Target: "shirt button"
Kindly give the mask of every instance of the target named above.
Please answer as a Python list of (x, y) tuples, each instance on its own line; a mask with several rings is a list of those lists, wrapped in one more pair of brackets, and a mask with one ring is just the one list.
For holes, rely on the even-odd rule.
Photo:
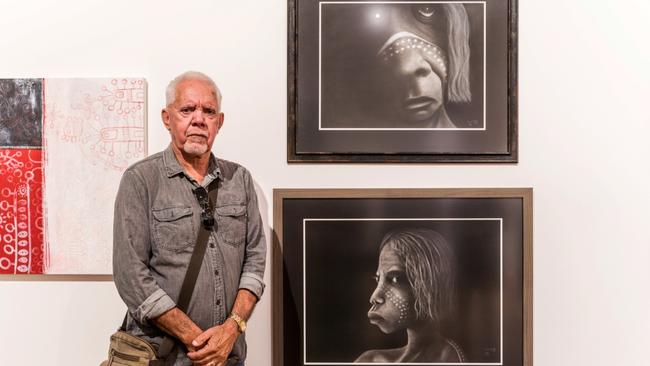
[(216, 302), (217, 305), (220, 305), (221, 304), (221, 300), (219, 298)]

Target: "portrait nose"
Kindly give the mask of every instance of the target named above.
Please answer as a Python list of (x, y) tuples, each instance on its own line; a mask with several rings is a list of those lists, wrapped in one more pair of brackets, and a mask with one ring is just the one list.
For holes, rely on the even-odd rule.
[(398, 56), (393, 58), (390, 63), (391, 73), (394, 79), (401, 90), (406, 90), (409, 96), (414, 97), (420, 96), (423, 91), (423, 85), (434, 71), (431, 64), (418, 52), (411, 51), (407, 51)]
[(370, 304), (375, 305), (383, 304), (384, 302), (384, 290), (382, 286), (380, 285), (379, 284), (373, 292), (370, 298)]
[(406, 52), (401, 56), (396, 58), (395, 67), (395, 73), (400, 76), (409, 78), (424, 77), (428, 76), (433, 71), (431, 65), (417, 52), (412, 51), (410, 52)]

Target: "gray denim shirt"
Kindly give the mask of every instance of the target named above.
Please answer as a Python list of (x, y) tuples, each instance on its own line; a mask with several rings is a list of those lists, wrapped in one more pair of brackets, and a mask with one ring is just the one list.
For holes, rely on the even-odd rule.
[[(178, 162), (170, 146), (166, 150), (146, 158), (127, 169), (122, 178), (115, 203), (113, 267), (114, 279), (118, 292), (128, 307), (127, 332), (160, 345), (163, 333), (150, 322), (175, 306), (198, 233), (202, 209), (191, 191), (200, 184), (186, 174)], [(214, 214), (216, 225), (209, 241), (187, 314), (203, 330), (224, 322), (230, 314), (238, 289), (248, 289), (260, 299), (264, 289), (263, 276), (266, 258), (266, 244), (253, 183), (249, 172), (238, 164), (216, 158), (212, 155), (208, 173), (201, 185), (207, 186), (213, 179), (218, 179), (218, 196)], [(243, 333), (236, 341), (230, 357), (244, 361), (246, 353), (245, 337)], [(184, 349), (180, 350), (176, 365), (191, 365)]]

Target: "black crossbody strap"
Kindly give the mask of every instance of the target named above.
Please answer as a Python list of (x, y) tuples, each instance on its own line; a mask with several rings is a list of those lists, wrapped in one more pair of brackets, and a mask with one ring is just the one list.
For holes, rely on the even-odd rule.
[[(205, 253), (208, 242), (211, 234), (214, 229), (213, 227), (208, 227), (202, 222), (192, 256), (186, 272), (177, 303), (177, 308), (186, 313), (190, 302)], [(175, 340), (171, 337), (165, 337), (157, 353), (157, 357), (161, 360), (159, 362), (153, 361), (148, 364), (151, 366), (166, 365), (173, 365), (178, 351)], [(218, 179), (214, 179), (208, 187), (208, 195), (210, 215), (213, 215), (213, 211), (217, 201), (218, 191)], [(212, 224), (217, 225), (213, 220)]]
[(209, 239), (211, 234), (211, 230), (208, 230), (201, 225), (195, 248), (182, 285), (181, 290), (177, 304), (177, 307), (184, 312), (186, 313), (190, 302), (195, 285), (198, 276)]

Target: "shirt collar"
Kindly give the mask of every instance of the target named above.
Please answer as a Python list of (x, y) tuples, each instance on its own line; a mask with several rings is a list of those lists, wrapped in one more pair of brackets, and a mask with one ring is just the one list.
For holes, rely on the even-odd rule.
[[(168, 178), (182, 173), (185, 174), (184, 170), (178, 161), (173, 151), (171, 143), (163, 152), (163, 161)], [(217, 178), (221, 178), (221, 172), (216, 158), (213, 153), (210, 153), (210, 157), (208, 169), (206, 176), (211, 174)]]

